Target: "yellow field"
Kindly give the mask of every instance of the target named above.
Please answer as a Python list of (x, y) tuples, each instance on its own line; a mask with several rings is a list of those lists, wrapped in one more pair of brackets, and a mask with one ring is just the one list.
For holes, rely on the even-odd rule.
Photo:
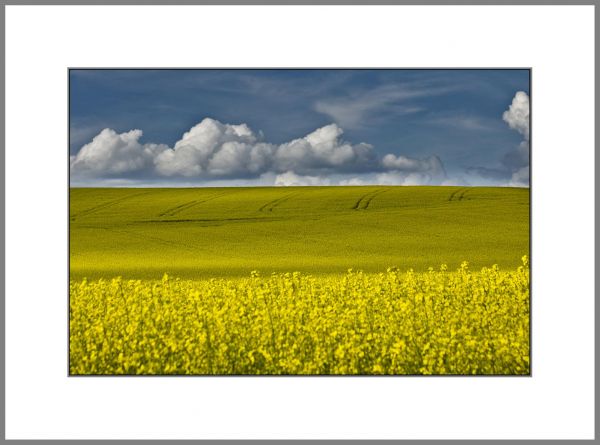
[(264, 277), (254, 272), (249, 278), (182, 280), (165, 277), (161, 280), (108, 280), (70, 282), (70, 374), (311, 374), (529, 374), (529, 267), (527, 257), (523, 257), (523, 266), (506, 272), (495, 266), (471, 273), (466, 262), (457, 271), (449, 272), (444, 265), (437, 271), (402, 273), (394, 269), (378, 274), (350, 270), (345, 275), (313, 276), (300, 273), (276, 273)]
[(118, 276), (128, 279), (159, 280), (163, 274), (194, 280), (214, 278), (244, 278), (256, 269), (264, 274), (298, 271), (310, 275), (340, 275), (350, 268), (378, 274), (390, 266), (422, 272), (443, 263), (456, 270), (465, 259), (476, 269), (497, 264), (503, 269), (516, 269), (520, 264), (520, 256), (529, 253), (529, 190), (509, 187), (381, 186), (339, 187), (250, 187), (170, 189), (70, 189), (70, 275), (72, 279), (109, 279)]

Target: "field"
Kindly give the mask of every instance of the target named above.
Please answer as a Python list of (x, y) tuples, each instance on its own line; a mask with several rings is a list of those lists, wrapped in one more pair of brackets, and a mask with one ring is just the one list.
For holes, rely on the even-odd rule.
[(108, 374), (345, 374), (444, 374), (529, 375), (529, 193), (528, 189), (437, 187), (302, 187), (298, 188), (123, 189), (71, 189), (70, 201), (70, 371), (71, 375)]
[(456, 270), (465, 259), (474, 269), (496, 264), (503, 268), (517, 268), (520, 264), (520, 258), (529, 252), (529, 189), (435, 187), (291, 187), (284, 188), (120, 189), (70, 189), (70, 270), (72, 279), (121, 277), (136, 279), (160, 279), (164, 273), (181, 278), (246, 277), (255, 269), (262, 273), (298, 271), (318, 275), (343, 273), (350, 268), (377, 273), (393, 267), (423, 271), (444, 263)]

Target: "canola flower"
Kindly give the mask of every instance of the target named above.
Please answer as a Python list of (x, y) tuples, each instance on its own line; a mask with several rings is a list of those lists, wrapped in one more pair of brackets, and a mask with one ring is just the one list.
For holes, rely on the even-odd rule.
[(450, 272), (445, 265), (436, 271), (402, 273), (392, 267), (384, 273), (371, 274), (350, 270), (345, 275), (316, 277), (296, 272), (264, 276), (254, 271), (250, 277), (237, 279), (183, 280), (164, 276), (162, 280), (126, 280), (70, 281), (70, 374), (75, 375), (102, 374), (172, 374), (247, 375), (383, 374), (394, 375), (460, 374), (529, 375), (529, 265), (526, 255), (520, 268), (502, 272), (496, 265), (473, 273), (465, 261), (458, 270)]

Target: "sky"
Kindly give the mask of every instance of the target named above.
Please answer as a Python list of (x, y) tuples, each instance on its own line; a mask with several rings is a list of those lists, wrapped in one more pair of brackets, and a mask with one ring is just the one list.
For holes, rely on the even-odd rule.
[(70, 186), (123, 186), (130, 187), (344, 185), (445, 185), (529, 187), (529, 70), (403, 70), (70, 70)]

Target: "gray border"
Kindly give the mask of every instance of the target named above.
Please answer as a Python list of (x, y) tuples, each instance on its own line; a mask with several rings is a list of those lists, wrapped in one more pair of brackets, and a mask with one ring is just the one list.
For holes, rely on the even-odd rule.
[[(370, 2), (363, 0), (328, 0), (321, 2), (317, 0), (228, 0), (221, 2), (213, 0), (178, 0), (171, 2), (156, 0), (129, 0), (122, 2), (115, 0), (79, 0), (60, 0), (52, 4), (59, 5), (150, 5), (154, 4), (187, 5), (322, 5), (439, 5), (587, 5), (598, 6), (599, 0), (577, 1), (572, 2), (552, 0), (548, 1), (532, 0), (521, 1), (509, 0), (462, 0), (454, 2), (450, 0), (426, 0), (419, 2), (408, 0), (377, 0)], [(4, 323), (4, 327), (0, 332), (0, 370), (3, 380), (1, 395), (4, 400), (0, 425), (2, 432), (1, 440), (5, 442), (5, 388), (6, 382), (5, 371), (5, 299), (0, 307), (0, 315)], [(5, 223), (5, 194), (6, 188), (5, 177), (5, 150), (0, 158), (0, 173), (2, 190), (1, 201), (1, 225), (3, 232), (0, 244), (4, 253), (3, 262), (6, 258), (5, 242), (6, 238)], [(0, 19), (5, 25), (5, 5), (47, 5), (42, 0), (22, 1), (0, 1)], [(0, 96), (5, 105), (5, 58), (6, 26), (1, 36), (2, 69), (0, 75), (0, 79), (4, 85)], [(399, 443), (464, 443), (464, 440), (390, 440), (376, 442)], [(323, 441), (295, 440), (282, 442), (306, 443), (315, 442), (369, 444), (372, 440), (357, 440), (349, 441), (339, 440)], [(281, 441), (247, 440), (203, 440), (202, 443), (242, 443), (247, 442), (260, 443)], [(1, 293), (4, 298), (6, 286), (5, 262), (0, 273), (0, 280), (3, 284)], [(595, 325), (595, 369), (598, 370), (598, 329)], [(595, 90), (595, 109), (596, 123), (598, 123), (598, 108), (600, 97), (596, 81)], [(595, 177), (595, 203), (594, 218), (598, 217), (597, 199), (600, 182)], [(595, 73), (598, 73), (598, 35), (595, 31)], [(0, 131), (5, 146), (5, 108), (3, 108)], [(600, 243), (595, 236), (595, 259), (598, 255)], [(124, 441), (119, 440), (115, 442), (144, 443), (149, 441), (140, 440)], [(597, 405), (599, 390), (595, 381), (595, 405)], [(594, 10), (595, 24), (600, 16), (597, 6)], [(553, 440), (552, 443), (572, 443), (572, 440)], [(169, 444), (171, 440), (153, 440), (154, 443)], [(595, 172), (600, 165), (600, 159), (596, 155), (595, 162)], [(108, 440), (95, 440), (94, 443), (102, 444), (112, 442)], [(599, 305), (595, 304), (595, 319), (598, 319)], [(495, 443), (507, 443), (512, 441), (504, 440), (494, 440)], [(595, 296), (598, 296), (598, 287), (595, 279)], [(27, 440), (19, 442), (26, 443), (37, 443), (38, 441)], [(595, 274), (600, 273), (600, 268), (595, 264)], [(527, 442), (544, 443), (548, 441), (535, 440)], [(599, 414), (595, 408), (595, 422)], [(61, 443), (65, 441), (54, 440), (49, 442)], [(68, 441), (76, 444), (85, 441)], [(595, 139), (596, 152), (599, 146)]]

